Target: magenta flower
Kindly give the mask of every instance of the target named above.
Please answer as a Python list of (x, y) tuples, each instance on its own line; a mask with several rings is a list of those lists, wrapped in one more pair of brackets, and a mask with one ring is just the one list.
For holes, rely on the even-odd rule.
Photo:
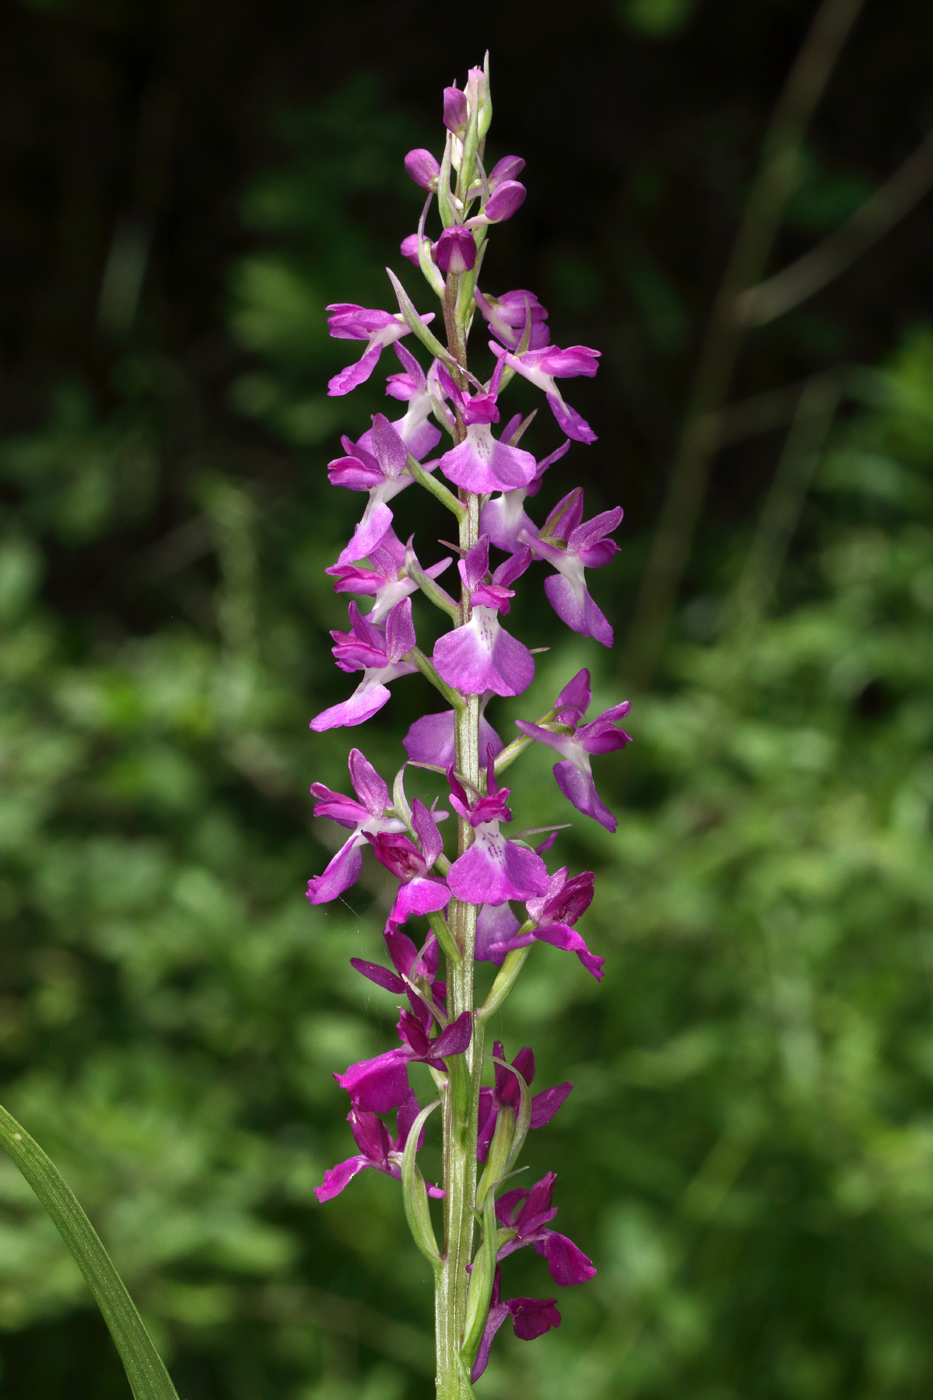
[(487, 766), (487, 790), (485, 795), (470, 799), (451, 767), (447, 775), (451, 790), (451, 802), (460, 816), (469, 821), (474, 835), (473, 843), (452, 863), (447, 879), (449, 889), (455, 897), (469, 904), (501, 904), (511, 899), (524, 899), (546, 893), (549, 883), (545, 863), (537, 853), (503, 836), (499, 831), (500, 822), (510, 822), (513, 816), (506, 802), (510, 789), (499, 789), (494, 770), (494, 760), (490, 755)]
[[(415, 357), (402, 345), (397, 343), (393, 348), (403, 367), (403, 372), (387, 376), (386, 394), (409, 404), (405, 415), (393, 423), (393, 427), (413, 457), (420, 462), (440, 441), (441, 433), (435, 424), (428, 421), (434, 403), (426, 375)], [(364, 434), (360, 441), (366, 447), (368, 434)], [(428, 466), (426, 470), (434, 470), (433, 466)]]
[(534, 536), (522, 534), (522, 541), (531, 547), (535, 554), (553, 566), (558, 572), (545, 580), (545, 592), (557, 615), (573, 630), (584, 636), (591, 636), (609, 648), (613, 643), (613, 629), (589, 593), (585, 581), (585, 567), (602, 567), (609, 562), (620, 546), (605, 537), (617, 527), (624, 515), (621, 507), (600, 514), (586, 522), (582, 522), (583, 488), (577, 487), (565, 496), (550, 513), (541, 531)]
[(410, 938), (396, 929), (387, 928), (384, 935), (385, 944), (395, 971), (361, 959), (350, 958), (351, 965), (364, 977), (396, 995), (406, 994), (414, 1011), (419, 1012), (425, 1008), (434, 1015), (443, 1010), (447, 984), (437, 978), (439, 959), (439, 948), (434, 934), (430, 932), (422, 950), (418, 950)]
[(523, 1340), (533, 1340), (561, 1324), (561, 1315), (557, 1308), (555, 1299), (518, 1298), (504, 1301), (500, 1299), (501, 1279), (501, 1269), (496, 1267), (490, 1307), (477, 1355), (472, 1370), (471, 1379), (474, 1384), (486, 1369), (493, 1339), (506, 1318), (511, 1316), (515, 1336)]
[(466, 93), (455, 86), (444, 88), (443, 101), (443, 120), (447, 129), (456, 135), (462, 135), (467, 125), (469, 113)]
[(419, 799), (415, 799), (412, 808), (412, 824), (422, 846), (420, 851), (406, 834), (377, 832), (370, 838), (376, 858), (402, 883), (387, 921), (386, 932), (393, 932), (413, 914), (422, 915), (443, 910), (449, 902), (450, 893), (445, 881), (430, 872), (443, 848), (443, 842), (434, 817)]
[(363, 679), (349, 699), (322, 712), (311, 721), (310, 727), (317, 732), (341, 726), (350, 726), (362, 723), (380, 710), (390, 698), (387, 683), (401, 676), (413, 673), (418, 668), (403, 659), (416, 644), (409, 597), (404, 598), (390, 610), (384, 627), (375, 626), (360, 614), (355, 602), (348, 605), (352, 631), (346, 633), (335, 631), (331, 633), (336, 645), (331, 649), (340, 669), (349, 672), (364, 671)]
[(582, 417), (565, 402), (556, 383), (557, 378), (595, 375), (597, 370), (596, 362), (601, 352), (582, 346), (574, 346), (563, 349), (551, 345), (538, 349), (530, 349), (521, 356), (514, 355), (490, 341), (490, 349), (511, 367), (545, 393), (547, 401), (560, 427), (569, 438), (586, 443), (593, 443), (597, 436)]
[[(390, 527), (366, 557), (367, 569), (357, 563), (331, 566), (324, 572), (335, 578), (334, 591), (338, 593), (347, 592), (374, 598), (374, 605), (366, 620), (373, 624), (381, 623), (397, 602), (417, 591), (418, 585), (405, 574), (407, 552)], [(429, 578), (435, 579), (450, 565), (451, 559), (447, 557), (424, 571)]]
[(466, 429), (465, 439), (442, 455), (439, 462), (440, 471), (453, 483), (475, 493), (511, 490), (528, 485), (535, 476), (537, 465), (533, 455), (494, 437), (491, 425), (500, 419), (496, 400), (502, 371), (498, 366), (487, 393), (472, 395), (459, 389), (444, 366), (437, 366), (437, 378), (446, 395), (460, 410)]
[[(455, 760), (455, 711), (449, 710), (421, 717), (412, 724), (403, 742), (409, 761), (428, 764), (446, 770)], [(485, 693), (481, 701), (479, 725), (479, 753), (487, 753), (491, 748), (494, 758), (505, 748), (503, 742), (484, 716), (485, 707), (494, 692), (490, 691)]]
[(479, 911), (476, 930), (475, 957), (476, 961), (489, 961), (500, 967), (503, 962), (511, 945), (511, 940), (518, 931), (521, 925), (507, 901), (497, 905), (485, 904)]
[(540, 489), (544, 474), (551, 465), (565, 455), (570, 445), (569, 439), (565, 439), (561, 446), (539, 462), (534, 476), (527, 487), (506, 491), (491, 497), (482, 509), (480, 527), (483, 532), (489, 535), (490, 541), (494, 546), (510, 554), (523, 550), (527, 542), (535, 540), (538, 535), (537, 529), (524, 510), (525, 497), (536, 495)]
[[(495, 1088), (480, 1088), (479, 1129), (477, 1147), (477, 1158), (480, 1163), (486, 1162), (499, 1112), (504, 1108), (508, 1109), (517, 1117), (522, 1099), (518, 1079), (500, 1064), (495, 1063)], [(569, 1081), (550, 1089), (542, 1091), (532, 1097), (530, 1128), (535, 1129), (545, 1125), (554, 1117), (574, 1086)], [(532, 1051), (526, 1047), (519, 1051), (512, 1064), (529, 1086), (535, 1077), (535, 1059)], [(504, 1060), (504, 1047), (497, 1040), (493, 1048), (497, 1062)]]
[(529, 350), (539, 350), (549, 344), (549, 331), (547, 325), (548, 312), (533, 293), (523, 289), (507, 292), (498, 297), (486, 296), (476, 287), (474, 291), (474, 299), (491, 332), (509, 350), (516, 352), (530, 320)]
[(350, 1094), (352, 1106), (379, 1113), (387, 1113), (404, 1102), (408, 1092), (407, 1068), (410, 1063), (421, 1062), (445, 1068), (445, 1057), (463, 1053), (468, 1047), (472, 1034), (472, 1012), (466, 1011), (431, 1040), (417, 1016), (409, 1011), (402, 1011), (397, 1029), (403, 1042), (402, 1046), (350, 1066), (344, 1074), (334, 1074), (335, 1080)]
[(370, 834), (404, 831), (404, 822), (394, 815), (388, 786), (360, 751), (355, 748), (350, 751), (348, 766), (357, 801), (331, 790), (321, 783), (312, 784), (311, 792), (317, 799), (314, 810), (315, 817), (327, 817), (353, 833), (328, 864), (323, 874), (309, 879), (307, 896), (311, 903), (318, 904), (333, 900), (356, 882), (362, 869), (362, 850)]
[[(344, 437), (343, 443), (348, 455), (331, 462), (328, 467), (328, 477), (331, 484), (357, 491), (368, 491), (369, 498), (362, 518), (355, 528), (352, 538), (337, 558), (337, 566), (356, 562), (368, 556), (378, 545), (393, 524), (393, 513), (386, 504), (414, 481), (409, 466), (410, 449), (402, 439), (394, 425), (382, 413), (373, 416), (373, 427), (354, 445)], [(429, 436), (427, 450), (432, 445)]]
[[(398, 1111), (396, 1136), (391, 1138), (385, 1126), (373, 1112), (353, 1108), (347, 1118), (360, 1153), (326, 1170), (321, 1187), (315, 1188), (316, 1199), (322, 1204), (339, 1195), (356, 1175), (368, 1168), (376, 1169), (400, 1181), (402, 1158), (409, 1134), (420, 1110), (414, 1093), (411, 1089)], [(428, 1185), (428, 1194), (435, 1198), (443, 1198), (444, 1192), (436, 1186)], [(424, 1134), (423, 1128), (417, 1145), (419, 1150), (423, 1146)]]
[(551, 1204), (556, 1175), (550, 1172), (530, 1189), (517, 1189), (504, 1193), (496, 1202), (496, 1218), (506, 1231), (514, 1231), (513, 1237), (500, 1247), (497, 1257), (499, 1262), (518, 1249), (532, 1244), (537, 1253), (546, 1259), (552, 1277), (560, 1286), (573, 1286), (584, 1282), (594, 1276), (597, 1271), (587, 1256), (568, 1238), (546, 1227), (558, 1212)]
[(500, 696), (519, 695), (530, 685), (534, 675), (534, 660), (529, 649), (500, 627), (499, 612), (507, 613), (513, 592), (508, 586), (526, 570), (531, 559), (530, 549), (514, 555), (495, 570), (491, 583), (484, 583), (488, 570), (489, 537), (483, 536), (458, 565), (464, 585), (470, 595), (471, 615), (469, 623), (445, 634), (436, 642), (432, 660), (443, 680), (468, 695), (481, 694), (488, 690)]
[(527, 736), (552, 748), (562, 756), (553, 770), (559, 789), (579, 811), (594, 818), (611, 832), (615, 832), (618, 822), (596, 793), (590, 762), (590, 755), (614, 752), (632, 741), (629, 734), (616, 726), (629, 712), (631, 704), (627, 701), (603, 711), (597, 718), (587, 723), (582, 722), (591, 700), (590, 672), (584, 667), (567, 685), (556, 699), (554, 724), (561, 727), (559, 732), (525, 721), (516, 721), (516, 726)]
[[(337, 303), (325, 308), (332, 313), (327, 319), (330, 336), (341, 339), (365, 340), (367, 344), (360, 360), (337, 374), (328, 382), (328, 393), (331, 397), (345, 395), (369, 379), (385, 347), (410, 333), (410, 329), (401, 314), (363, 308), (357, 304)], [(427, 313), (420, 318), (426, 324), (435, 318), (433, 313)]]

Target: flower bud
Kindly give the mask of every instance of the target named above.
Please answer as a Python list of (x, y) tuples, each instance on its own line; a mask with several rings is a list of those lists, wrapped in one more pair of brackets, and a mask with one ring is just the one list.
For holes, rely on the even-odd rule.
[(476, 245), (472, 233), (465, 227), (455, 225), (444, 230), (438, 240), (434, 250), (434, 260), (442, 272), (459, 274), (472, 270), (476, 261)]
[(492, 112), (488, 76), (488, 54), (483, 68), (469, 69), (466, 90), (469, 111), (471, 115), (477, 105), (479, 109), (478, 120), (478, 135), (481, 140), (487, 133), (491, 124)]
[(505, 180), (492, 192), (481, 213), (487, 222), (500, 222), (508, 219), (515, 213), (524, 201), (526, 196), (526, 189), (520, 182), (513, 180)]
[(444, 88), (443, 113), (444, 125), (452, 132), (459, 135), (465, 131), (468, 119), (467, 97), (465, 92), (455, 87)]
[(496, 163), (488, 177), (488, 185), (491, 192), (506, 181), (515, 181), (524, 168), (526, 163), (524, 159), (516, 156), (506, 156)]
[[(418, 245), (418, 235), (416, 233), (408, 236), (400, 243), (400, 251), (402, 255), (415, 266), (419, 266)], [(431, 247), (429, 240), (425, 240), (429, 247)]]
[(404, 160), (404, 164), (406, 171), (415, 184), (427, 191), (436, 191), (440, 167), (435, 157), (427, 150), (423, 148), (417, 148), (408, 152)]

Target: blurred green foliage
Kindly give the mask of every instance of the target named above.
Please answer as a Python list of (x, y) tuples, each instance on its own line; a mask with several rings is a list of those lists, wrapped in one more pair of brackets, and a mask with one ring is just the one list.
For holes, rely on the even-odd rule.
[[(325, 1167), (352, 1150), (332, 1072), (392, 1043), (393, 1002), (350, 971), (349, 956), (371, 957), (388, 890), (376, 870), (334, 907), (309, 908), (303, 882), (327, 860), (327, 832), (308, 833), (310, 779), (343, 789), (348, 735), (308, 736), (308, 717), (342, 691), (325, 644), (342, 613), (321, 574), (356, 516), (323, 482), (329, 437), (366, 409), (325, 400), (322, 380), (344, 353), (323, 338), (322, 308), (328, 300), (379, 297), (385, 249), (355, 216), (359, 201), (400, 201), (398, 155), (412, 139), (366, 86), (284, 124), (294, 157), (247, 192), (243, 215), (266, 241), (231, 273), (230, 329), (255, 362), (233, 385), (232, 404), (288, 445), (297, 483), (256, 485), (206, 450), (186, 483), (188, 518), (137, 555), (125, 542), (156, 515), (187, 406), (183, 367), (142, 351), (117, 361), (113, 407), (101, 413), (81, 385), (63, 385), (42, 427), (0, 444), (3, 537), (0, 555), (0, 1054), (4, 1101), (55, 1158), (98, 1227), (165, 1353), (181, 1395), (249, 1400), (411, 1400), (431, 1390), (430, 1276), (407, 1238), (395, 1183), (369, 1172), (326, 1209), (312, 1195)], [(586, 937), (608, 960), (602, 987), (552, 949), (539, 947), (500, 1021), (508, 1052), (533, 1044), (541, 1085), (572, 1078), (576, 1092), (528, 1152), (533, 1173), (556, 1168), (562, 1225), (599, 1264), (595, 1283), (560, 1298), (565, 1327), (530, 1348), (502, 1333), (482, 1389), (491, 1400), (635, 1400), (907, 1400), (930, 1392), (933, 1232), (933, 884), (929, 816), (933, 792), (933, 332), (917, 328), (889, 364), (852, 380), (853, 412), (822, 461), (771, 611), (737, 608), (743, 551), (735, 545), (689, 608), (661, 684), (632, 711), (633, 749), (601, 766), (597, 782), (623, 815), (616, 838), (580, 818), (561, 840), (565, 860), (600, 872)], [(0, 1318), (8, 1367), (0, 1394), (56, 1394), (123, 1395), (125, 1384), (64, 1248), (10, 1164), (0, 1160)], [(538, 713), (576, 667), (591, 665), (599, 702), (622, 698), (610, 658), (569, 636), (541, 663), (534, 692), (495, 719)], [(426, 697), (415, 677), (360, 739), (377, 767), (392, 773), (405, 725)], [(543, 750), (514, 772), (517, 821), (567, 820)], [(661, 346), (684, 332), (680, 307), (645, 262), (634, 276)], [(157, 598), (150, 627), (127, 628), (106, 598)], [(510, 1260), (510, 1293), (549, 1290), (540, 1260)], [(102, 579), (97, 607), (75, 607), (66, 580), (88, 568)], [(585, 306), (591, 287), (583, 261), (565, 266), (566, 296)], [(685, 18), (689, 6), (627, 7), (627, 13)], [(838, 190), (818, 216), (832, 224), (846, 212)]]

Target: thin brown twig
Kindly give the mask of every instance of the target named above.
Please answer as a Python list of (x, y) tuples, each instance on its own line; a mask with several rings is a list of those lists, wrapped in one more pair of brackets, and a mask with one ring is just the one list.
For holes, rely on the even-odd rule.
[(643, 686), (651, 679), (663, 644), (707, 488), (711, 461), (715, 451), (707, 426), (710, 416), (720, 413), (727, 396), (745, 326), (735, 313), (739, 295), (760, 281), (779, 228), (783, 210), (794, 183), (802, 138), (864, 0), (822, 0), (776, 105), (764, 142), (759, 170), (753, 182), (733, 249), (712, 309), (700, 355), (681, 438), (659, 524), (635, 608), (634, 618), (622, 659), (623, 674), (630, 685)]
[(786, 313), (819, 291), (847, 269), (912, 210), (933, 186), (933, 134), (932, 130), (891, 177), (840, 227), (786, 268), (740, 295), (737, 310), (738, 317), (748, 326), (762, 326)]

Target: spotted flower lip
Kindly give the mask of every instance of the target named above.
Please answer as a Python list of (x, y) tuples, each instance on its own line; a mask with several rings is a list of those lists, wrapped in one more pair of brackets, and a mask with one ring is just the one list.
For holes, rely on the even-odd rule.
[(311, 721), (310, 727), (318, 733), (335, 727), (359, 725), (379, 711), (390, 699), (388, 684), (401, 676), (414, 673), (417, 666), (403, 659), (415, 646), (416, 640), (411, 614), (411, 600), (407, 596), (394, 606), (387, 616), (384, 628), (378, 627), (361, 615), (355, 603), (349, 605), (351, 628), (350, 633), (332, 632), (335, 644), (332, 650), (339, 669), (350, 672), (362, 669), (364, 675), (353, 694), (348, 700), (324, 710)]
[(548, 878), (545, 863), (537, 853), (503, 836), (499, 831), (500, 821), (510, 822), (513, 816), (507, 805), (508, 789), (499, 789), (495, 776), (494, 759), (490, 755), (487, 765), (487, 789), (485, 795), (470, 798), (451, 767), (447, 774), (451, 792), (451, 803), (460, 816), (469, 821), (474, 833), (473, 843), (451, 865), (447, 878), (448, 887), (454, 896), (466, 903), (500, 905), (511, 899), (524, 899), (547, 892)]
[(530, 685), (534, 675), (534, 660), (529, 649), (501, 627), (498, 614), (508, 612), (512, 591), (508, 586), (524, 573), (531, 561), (531, 551), (526, 548), (499, 565), (487, 583), (489, 539), (483, 535), (458, 566), (471, 602), (471, 617), (467, 623), (443, 635), (435, 645), (432, 661), (443, 680), (468, 695), (480, 695), (488, 690), (500, 696), (519, 695)]
[(630, 712), (630, 702), (625, 701), (604, 711), (593, 720), (585, 723), (584, 718), (591, 701), (590, 671), (584, 667), (559, 694), (555, 703), (555, 724), (561, 726), (558, 731), (526, 721), (516, 721), (516, 726), (522, 733), (554, 750), (561, 756), (553, 771), (560, 790), (580, 812), (598, 821), (613, 834), (619, 823), (597, 794), (591, 768), (591, 755), (609, 753), (625, 747), (633, 739), (618, 723)]
[(528, 485), (535, 476), (537, 464), (533, 455), (494, 436), (492, 426), (501, 416), (496, 402), (503, 369), (498, 366), (486, 392), (472, 395), (459, 389), (444, 366), (439, 364), (437, 368), (437, 378), (443, 392), (459, 409), (466, 431), (464, 440), (443, 454), (438, 463), (441, 472), (453, 483), (477, 494), (508, 490)]
[[(332, 377), (328, 385), (328, 396), (341, 396), (347, 394), (370, 378), (385, 347), (411, 332), (402, 314), (364, 308), (354, 303), (334, 303), (325, 308), (332, 314), (328, 317), (328, 326), (331, 336), (340, 339), (366, 340), (366, 347), (360, 360)], [(427, 313), (420, 318), (425, 325), (434, 319), (434, 313)]]
[[(328, 1169), (320, 1186), (314, 1189), (319, 1203), (323, 1204), (339, 1195), (356, 1175), (367, 1169), (376, 1169), (400, 1181), (402, 1156), (412, 1127), (419, 1113), (419, 1104), (413, 1091), (409, 1090), (406, 1098), (398, 1110), (396, 1136), (391, 1138), (385, 1126), (373, 1112), (355, 1108), (350, 1111), (347, 1121), (360, 1152)], [(436, 1186), (428, 1185), (428, 1194), (435, 1198), (443, 1198), (444, 1192)], [(417, 1144), (419, 1151), (424, 1141), (423, 1128)]]

